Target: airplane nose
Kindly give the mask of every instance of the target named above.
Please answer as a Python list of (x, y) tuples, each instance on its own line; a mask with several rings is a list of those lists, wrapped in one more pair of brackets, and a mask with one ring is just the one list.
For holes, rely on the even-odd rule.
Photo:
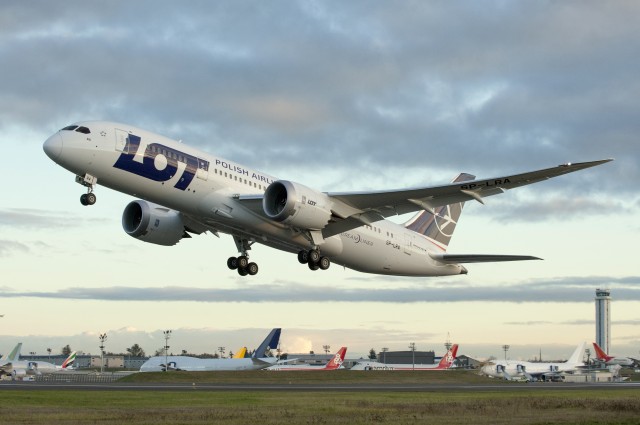
[(61, 136), (58, 132), (50, 137), (44, 142), (43, 147), (44, 152), (46, 153), (48, 157), (55, 161), (60, 155), (62, 151), (63, 145), (63, 141)]

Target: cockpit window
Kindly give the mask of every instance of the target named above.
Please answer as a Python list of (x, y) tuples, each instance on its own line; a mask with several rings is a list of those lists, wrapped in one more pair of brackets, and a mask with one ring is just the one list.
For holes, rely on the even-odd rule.
[(67, 130), (68, 131), (72, 131), (79, 127), (76, 125), (70, 125), (68, 126), (63, 128), (61, 131)]
[(89, 129), (87, 127), (81, 126), (74, 130), (76, 131), (85, 134), (89, 134), (91, 133)]

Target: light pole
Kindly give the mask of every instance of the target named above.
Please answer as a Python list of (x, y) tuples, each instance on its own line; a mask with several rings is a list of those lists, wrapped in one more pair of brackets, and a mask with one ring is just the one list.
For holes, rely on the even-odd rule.
[(218, 350), (220, 353), (220, 358), (224, 358), (223, 357), (225, 351), (225, 347), (224, 346), (220, 346), (219, 345)]
[(388, 352), (389, 348), (387, 347), (383, 347), (382, 349), (381, 347), (382, 354), (383, 352), (384, 359), (383, 361), (386, 366), (386, 352)]
[(330, 345), (323, 345), (323, 349), (324, 349), (326, 355), (328, 355), (330, 349)]
[(52, 350), (51, 348), (47, 348), (49, 363), (51, 360), (51, 358), (50, 358)]
[(505, 363), (507, 360), (507, 353), (510, 347), (510, 345), (506, 345), (506, 344), (502, 346), (503, 351), (504, 349), (505, 355)]
[(101, 373), (103, 373), (104, 367), (104, 342), (107, 338), (107, 334), (105, 333), (99, 335), (100, 345), (99, 347), (101, 351)]
[(165, 372), (169, 370), (168, 361), (168, 348), (169, 350), (168, 341), (172, 332), (171, 330), (167, 330), (163, 331), (165, 341), (165, 345), (164, 349), (165, 353)]
[(415, 352), (416, 344), (413, 342), (409, 344), (409, 348), (411, 349), (412, 353), (412, 370), (415, 370)]
[(589, 348), (587, 348), (586, 347), (585, 352), (587, 356), (587, 361), (588, 371), (590, 371), (590, 358), (591, 352)]

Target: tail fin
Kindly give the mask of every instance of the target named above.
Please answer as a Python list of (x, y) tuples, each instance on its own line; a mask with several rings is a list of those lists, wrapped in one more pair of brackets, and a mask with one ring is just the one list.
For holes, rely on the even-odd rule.
[(247, 351), (247, 347), (242, 347), (234, 354), (233, 358), (236, 359), (240, 358), (245, 358), (246, 356)]
[(255, 358), (261, 358), (266, 356), (266, 351), (269, 349), (278, 347), (281, 332), (281, 328), (274, 328), (269, 334), (259, 347), (257, 348), (252, 357)]
[[(408, 229), (424, 235), (435, 241), (441, 246), (446, 249), (450, 241), (464, 206), (464, 202), (460, 202), (447, 205), (430, 210), (424, 210), (415, 215), (412, 219), (405, 223), (405, 227)], [(453, 183), (464, 181), (474, 180), (475, 176), (461, 172), (452, 182)]]
[(437, 369), (450, 369), (453, 364), (457, 356), (458, 344), (454, 344), (448, 352), (442, 358), (439, 363), (437, 367)]
[(73, 351), (62, 364), (61, 367), (61, 369), (67, 369), (71, 367), (69, 366), (72, 366), (76, 358), (77, 351)]
[(22, 344), (23, 343), (18, 343), (10, 353), (6, 354), (0, 359), (4, 362), (14, 362), (19, 360)]
[(595, 350), (597, 359), (603, 361), (607, 362), (613, 359), (613, 357), (606, 354), (598, 344), (594, 342), (593, 346)]
[(579, 364), (584, 363), (583, 358), (584, 358), (585, 350), (585, 342), (583, 342), (579, 344), (574, 352), (567, 362), (569, 364)]
[(341, 347), (340, 349), (330, 361), (325, 365), (323, 369), (326, 370), (334, 370), (339, 368), (343, 363), (346, 354), (347, 348), (348, 347)]

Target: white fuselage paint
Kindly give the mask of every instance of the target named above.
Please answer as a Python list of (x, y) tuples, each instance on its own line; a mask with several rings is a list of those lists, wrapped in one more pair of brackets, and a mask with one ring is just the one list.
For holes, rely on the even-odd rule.
[[(123, 124), (99, 121), (76, 123), (90, 128), (90, 134), (62, 130), (51, 136), (45, 143), (45, 149), (50, 157), (61, 166), (80, 176), (87, 174), (97, 177), (97, 184), (197, 217), (213, 229), (225, 233), (242, 235), (268, 246), (291, 252), (312, 248), (311, 243), (299, 233), (288, 227), (249, 210), (233, 197), (237, 195), (261, 195), (276, 178), (228, 160), (212, 155), (157, 134)], [(363, 226), (326, 239), (319, 249), (334, 262), (360, 272), (406, 276), (439, 276), (460, 274), (464, 268), (456, 264), (446, 264), (433, 260), (428, 252), (442, 253), (443, 249), (426, 237), (387, 220), (381, 220), (372, 226)], [(141, 138), (139, 150), (134, 160), (141, 162), (147, 144), (157, 143), (209, 162), (208, 172), (198, 171), (185, 191), (174, 187), (182, 177), (187, 164), (179, 161), (176, 175), (164, 182), (156, 181), (113, 167), (121, 154), (123, 134), (131, 134)], [(167, 161), (159, 155), (154, 163), (157, 169), (162, 169)], [(50, 154), (54, 145), (57, 154)]]

